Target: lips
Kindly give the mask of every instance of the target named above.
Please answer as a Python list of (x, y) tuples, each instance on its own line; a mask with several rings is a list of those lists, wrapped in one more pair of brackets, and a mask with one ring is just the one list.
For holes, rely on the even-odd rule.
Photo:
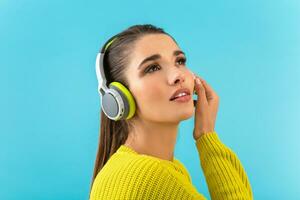
[(176, 90), (172, 96), (171, 95), (170, 101), (174, 100), (175, 99), (177, 98), (175, 97), (181, 93), (187, 93), (185, 94), (190, 95), (190, 90), (186, 88), (183, 88)]

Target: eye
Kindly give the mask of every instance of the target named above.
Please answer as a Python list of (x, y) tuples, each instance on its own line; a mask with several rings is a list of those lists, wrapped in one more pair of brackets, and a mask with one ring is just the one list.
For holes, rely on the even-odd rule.
[[(152, 73), (157, 70), (151, 70), (154, 69), (160, 69), (160, 67), (158, 68), (159, 65), (155, 64), (151, 64), (153, 65), (149, 65), (149, 68), (148, 66), (144, 72), (145, 73)], [(186, 58), (182, 57), (183, 58), (180, 58), (176, 61), (178, 62), (182, 62), (179, 64), (184, 65), (185, 65), (186, 61)]]
[(182, 65), (185, 65), (186, 61), (186, 58), (182, 57), (183, 58), (180, 58), (176, 61), (178, 62), (182, 62)]
[[(145, 73), (152, 73), (153, 71), (153, 70), (150, 69), (154, 69), (157, 68), (158, 65), (156, 64), (152, 64), (154, 65), (151, 65), (148, 67), (147, 68), (145, 71)], [(156, 71), (155, 69), (154, 72), (155, 71)]]

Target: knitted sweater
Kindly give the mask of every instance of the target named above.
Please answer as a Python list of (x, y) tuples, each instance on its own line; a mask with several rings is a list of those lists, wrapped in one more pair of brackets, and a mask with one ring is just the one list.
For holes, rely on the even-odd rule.
[[(110, 158), (97, 175), (93, 183), (90, 195), (90, 200), (98, 200), (102, 199), (109, 200), (120, 199), (124, 200), (155, 199), (181, 200), (192, 199), (197, 199), (202, 200), (206, 199), (203, 195), (199, 193), (193, 184), (190, 176), (186, 168), (180, 161), (175, 158), (171, 161), (143, 154), (139, 154), (127, 146), (121, 145), (115, 153)], [(253, 199), (251, 187), (248, 178), (244, 169), (236, 154), (228, 147), (223, 144), (215, 131), (203, 135), (195, 141), (195, 145), (198, 151), (200, 165), (204, 173), (211, 199)]]

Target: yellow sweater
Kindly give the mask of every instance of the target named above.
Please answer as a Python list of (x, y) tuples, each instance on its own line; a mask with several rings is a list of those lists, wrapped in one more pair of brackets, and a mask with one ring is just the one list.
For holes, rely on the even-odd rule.
[[(121, 145), (117, 151), (113, 154), (97, 175), (93, 183), (91, 192), (90, 200), (98, 200), (102, 199), (109, 200), (120, 199), (124, 200), (155, 199), (179, 200), (194, 199), (198, 199), (203, 200), (207, 198), (200, 194), (192, 183), (190, 175), (184, 165), (178, 160), (173, 157), (173, 161), (165, 160), (155, 157), (143, 154), (139, 154), (127, 146)], [(221, 142), (216, 132), (211, 132), (201, 136), (195, 142), (198, 152), (201, 167), (202, 167), (209, 190), (211, 199), (253, 199), (251, 187), (245, 171), (241, 163), (235, 153)]]

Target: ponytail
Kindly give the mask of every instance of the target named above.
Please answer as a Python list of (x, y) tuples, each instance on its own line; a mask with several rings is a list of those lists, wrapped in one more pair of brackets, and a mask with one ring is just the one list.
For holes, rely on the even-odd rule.
[(101, 111), (100, 127), (98, 146), (94, 169), (90, 189), (91, 191), (93, 183), (97, 175), (109, 159), (117, 150), (122, 144), (124, 144), (128, 136), (129, 125), (126, 120), (121, 120), (115, 121), (110, 119), (105, 115), (103, 111)]

